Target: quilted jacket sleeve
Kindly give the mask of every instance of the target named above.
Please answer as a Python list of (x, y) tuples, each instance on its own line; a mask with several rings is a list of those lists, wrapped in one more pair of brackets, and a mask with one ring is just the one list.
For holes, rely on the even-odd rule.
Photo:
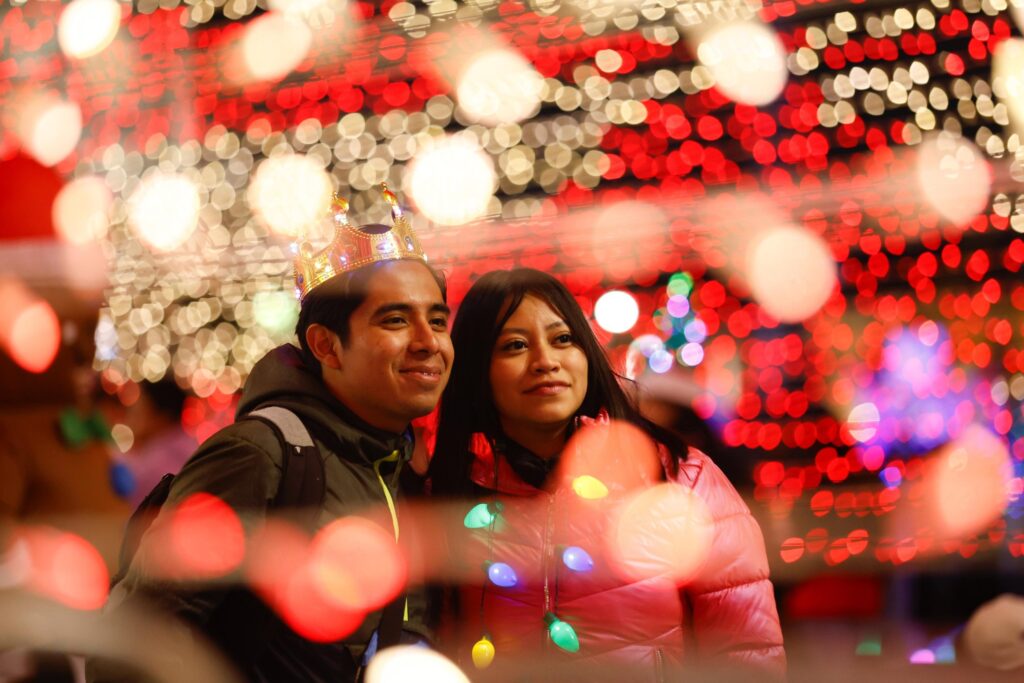
[(692, 629), (698, 658), (702, 664), (711, 667), (735, 667), (756, 669), (761, 677), (784, 678), (786, 666), (782, 635), (771, 582), (763, 537), (758, 524), (735, 489), (717, 466), (703, 453), (692, 449), (688, 460), (680, 469), (679, 482), (691, 486), (707, 505), (715, 527), (708, 558), (698, 576), (681, 590), (692, 611)]

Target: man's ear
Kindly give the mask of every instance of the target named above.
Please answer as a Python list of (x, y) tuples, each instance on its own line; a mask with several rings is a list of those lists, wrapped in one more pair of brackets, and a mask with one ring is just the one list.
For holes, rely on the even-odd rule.
[(326, 327), (318, 323), (313, 323), (308, 326), (305, 333), (306, 342), (312, 353), (322, 365), (335, 369), (341, 369), (341, 357), (343, 348), (337, 335)]

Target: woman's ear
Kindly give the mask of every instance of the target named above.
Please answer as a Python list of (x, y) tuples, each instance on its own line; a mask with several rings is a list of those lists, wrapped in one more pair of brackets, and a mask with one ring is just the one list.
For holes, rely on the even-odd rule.
[(338, 335), (319, 323), (313, 323), (308, 326), (305, 333), (306, 343), (313, 354), (324, 367), (335, 369), (340, 369), (342, 360), (342, 347)]

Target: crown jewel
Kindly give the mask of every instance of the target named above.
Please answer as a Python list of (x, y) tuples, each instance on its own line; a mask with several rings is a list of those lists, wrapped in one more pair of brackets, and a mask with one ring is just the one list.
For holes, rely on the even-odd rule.
[(370, 231), (362, 229), (370, 226), (357, 227), (349, 224), (347, 214), (349, 205), (346, 199), (334, 194), (329, 211), (335, 229), (333, 241), (319, 252), (309, 241), (300, 244), (295, 260), (295, 272), (296, 292), (300, 300), (322, 283), (337, 275), (354, 270), (375, 262), (392, 260), (411, 259), (427, 262), (427, 257), (398, 202), (396, 195), (388, 189), (387, 184), (382, 184), (383, 196), (390, 208), (393, 221), (393, 227), (371, 226), (376, 230)]

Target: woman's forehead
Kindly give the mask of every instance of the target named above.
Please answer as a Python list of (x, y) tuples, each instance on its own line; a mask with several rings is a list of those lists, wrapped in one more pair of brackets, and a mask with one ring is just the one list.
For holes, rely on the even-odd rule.
[(552, 326), (568, 324), (564, 317), (547, 300), (532, 293), (527, 293), (508, 317), (502, 328), (503, 332), (513, 328), (533, 327), (537, 326), (546, 328)]

